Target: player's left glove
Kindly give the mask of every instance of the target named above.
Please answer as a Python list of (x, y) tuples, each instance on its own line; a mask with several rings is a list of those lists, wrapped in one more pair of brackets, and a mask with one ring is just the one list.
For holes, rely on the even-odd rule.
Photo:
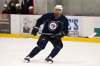
[(63, 35), (66, 36), (67, 36), (68, 33), (64, 32)]
[(67, 36), (68, 34), (68, 32), (63, 32), (61, 36), (64, 37), (62, 36)]

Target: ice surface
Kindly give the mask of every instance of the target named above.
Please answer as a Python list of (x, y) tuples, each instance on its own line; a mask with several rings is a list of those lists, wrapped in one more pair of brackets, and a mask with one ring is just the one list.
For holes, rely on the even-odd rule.
[(54, 58), (54, 62), (53, 64), (49, 64), (44, 61), (44, 59), (48, 56), (51, 51), (53, 47), (51, 43), (49, 42), (44, 50), (39, 53), (38, 55), (33, 58), (32, 58), (30, 63), (25, 63), (23, 60), (23, 59), (36, 45), (36, 41), (38, 40), (26, 39), (27, 38), (23, 39), (23, 38), (16, 39), (12, 38), (14, 39), (9, 38), (11, 39), (0, 38), (0, 66), (39, 66), (43, 65), (44, 66), (100, 66), (100, 44), (92, 43), (72, 42), (63, 42), (64, 47), (63, 48), (59, 54)]

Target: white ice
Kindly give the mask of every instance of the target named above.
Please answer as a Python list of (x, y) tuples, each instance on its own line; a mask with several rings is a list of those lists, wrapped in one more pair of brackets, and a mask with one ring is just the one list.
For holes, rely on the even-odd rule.
[(24, 38), (14, 39), (15, 38), (11, 39), (12, 38), (8, 39), (2, 38), (0, 40), (0, 66), (42, 66), (40, 65), (47, 66), (100, 66), (100, 44), (92, 43), (72, 42), (63, 42), (64, 47), (63, 48), (59, 53), (54, 59), (54, 63), (53, 64), (49, 64), (44, 61), (44, 59), (48, 56), (51, 51), (53, 47), (51, 43), (49, 42), (44, 50), (39, 53), (38, 55), (33, 58), (32, 58), (30, 63), (25, 63), (23, 60), (23, 59), (36, 45), (36, 40), (28, 39), (27, 38), (23, 39)]

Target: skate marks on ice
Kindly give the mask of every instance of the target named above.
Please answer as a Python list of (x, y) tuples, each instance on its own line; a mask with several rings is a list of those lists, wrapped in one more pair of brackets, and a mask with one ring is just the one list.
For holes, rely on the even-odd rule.
[[(38, 55), (33, 58), (32, 58), (30, 63), (24, 63), (23, 60), (26, 55), (36, 46), (36, 41), (35, 41), (31, 39), (0, 39), (0, 65), (3, 66), (31, 66), (35, 65), (39, 66), (42, 65), (46, 66), (50, 64), (46, 63), (44, 59), (46, 58), (51, 51), (53, 47), (51, 43), (48, 43), (45, 49), (38, 54)], [(83, 66), (81, 65), (90, 66), (99, 66), (100, 64), (99, 65), (100, 59), (100, 45), (98, 44), (91, 43), (87, 43), (71, 42), (64, 42), (64, 47), (58, 55), (54, 58), (54, 63), (50, 66), (56, 66), (54, 65), (62, 66), (60, 65), (67, 66), (65, 65), (72, 66)]]

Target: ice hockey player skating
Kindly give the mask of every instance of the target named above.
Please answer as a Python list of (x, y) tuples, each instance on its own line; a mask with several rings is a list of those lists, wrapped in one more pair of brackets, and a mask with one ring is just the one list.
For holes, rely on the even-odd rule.
[(32, 33), (32, 35), (37, 35), (37, 33), (41, 24), (44, 24), (44, 26), (40, 37), (38, 41), (37, 42), (37, 46), (34, 48), (33, 49), (24, 59), (25, 61), (30, 62), (30, 59), (34, 57), (36, 55), (42, 50), (44, 49), (48, 41), (50, 41), (52, 44), (54, 48), (53, 49), (46, 59), (44, 60), (51, 63), (53, 63), (53, 59), (59, 52), (63, 47), (63, 45), (61, 39), (63, 36), (68, 34), (68, 27), (69, 23), (68, 25), (68, 19), (62, 14), (63, 10), (63, 9), (62, 5), (56, 5), (54, 8), (54, 12), (53, 13), (49, 13), (45, 14), (37, 20), (36, 24), (33, 28)]

